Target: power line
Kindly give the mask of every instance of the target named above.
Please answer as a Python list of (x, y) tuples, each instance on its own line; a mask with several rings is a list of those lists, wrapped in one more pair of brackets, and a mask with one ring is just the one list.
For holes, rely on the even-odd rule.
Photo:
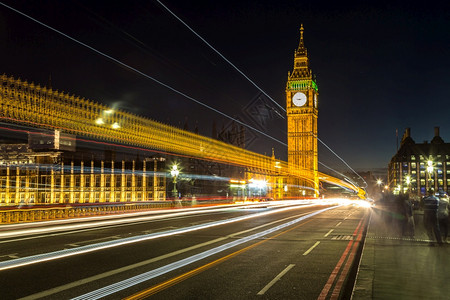
[(317, 139), (320, 143), (321, 143), (330, 151), (338, 158), (352, 171), (363, 181), (367, 188), (367, 182), (352, 168), (347, 163), (344, 159), (343, 159), (327, 145), (321, 140), (317, 137), (319, 136), (313, 134)]
[[(237, 67), (208, 42), (201, 36), (195, 31), (186, 23), (161, 2), (162, 1), (157, 0), (158, 3), (163, 7), (178, 20), (185, 26), (200, 39), (209, 47), (214, 51), (221, 57), (237, 71), (251, 83), (266, 96), (274, 103), (284, 112), (286, 112), (286, 110), (272, 98), (254, 82)], [(280, 115), (284, 120), (284, 116), (278, 113), (278, 115)]]
[(232, 117), (198, 100), (176, 89), (137, 69), (126, 64), (121, 61), (110, 56), (80, 41), (50, 26), (20, 11), (1, 2), (0, 4), (14, 11), (47, 28), (77, 43), (117, 63), (147, 78), (161, 85), (182, 96), (192, 101), (213, 111), (223, 116), (236, 122), (237, 123), (257, 132), (279, 143), (282, 145), (287, 146), (287, 144), (251, 126), (244, 123), (239, 120)]
[[(341, 175), (342, 177), (347, 179), (350, 180), (351, 180), (351, 179), (347, 177), (347, 176), (342, 173), (339, 172), (319, 161), (317, 162), (326, 168), (336, 173), (337, 174)], [(353, 185), (356, 185), (354, 184), (356, 183), (352, 182)]]

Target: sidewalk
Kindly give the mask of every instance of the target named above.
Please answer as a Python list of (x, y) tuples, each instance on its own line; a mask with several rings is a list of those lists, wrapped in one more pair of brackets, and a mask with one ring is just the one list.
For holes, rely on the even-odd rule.
[(374, 207), (372, 209), (365, 242), (353, 292), (352, 299), (450, 299), (450, 243), (442, 246), (429, 246), (429, 241), (423, 223), (423, 212), (414, 210), (415, 228), (415, 238), (402, 237), (400, 223), (394, 214), (384, 212)]

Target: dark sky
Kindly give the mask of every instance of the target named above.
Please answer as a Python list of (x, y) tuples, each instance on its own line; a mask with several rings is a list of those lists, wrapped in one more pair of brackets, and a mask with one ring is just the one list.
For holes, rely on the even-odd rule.
[[(292, 71), (294, 50), (298, 47), (300, 24), (304, 23), (304, 36), (313, 72), (316, 76), (319, 89), (319, 137), (356, 170), (385, 168), (396, 150), (396, 128), (400, 139), (406, 127), (411, 127), (412, 138), (417, 142), (433, 139), (434, 126), (439, 126), (442, 138), (450, 143), (450, 124), (448, 120), (450, 109), (450, 8), (446, 2), (374, 1), (372, 5), (365, 1), (185, 1), (163, 0), (166, 5), (281, 105), (285, 107), (285, 89), (288, 71)], [(286, 121), (270, 110), (266, 110), (267, 116), (262, 120), (255, 113), (259, 99), (275, 107), (262, 93), (236, 71), (155, 1), (70, 1), (42, 0), (38, 1), (4, 0), (3, 2), (67, 34), (212, 107), (252, 125), (286, 144)], [(187, 119), (191, 131), (197, 123), (201, 134), (210, 136), (214, 118), (219, 128), (231, 126), (229, 120), (110, 60), (0, 5), (0, 72), (45, 85), (50, 75), (53, 88), (126, 110), (155, 120), (182, 127)], [(277, 156), (286, 160), (286, 147), (257, 133), (247, 132), (248, 146), (253, 151), (270, 154), (273, 147)], [(345, 170), (344, 165), (319, 144), (319, 160), (330, 167)]]

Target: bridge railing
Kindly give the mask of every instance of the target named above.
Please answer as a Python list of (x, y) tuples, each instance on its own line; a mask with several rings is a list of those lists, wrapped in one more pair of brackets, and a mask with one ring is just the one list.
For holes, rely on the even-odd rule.
[(6, 224), (54, 220), (76, 218), (92, 216), (98, 216), (111, 214), (124, 213), (143, 210), (171, 208), (174, 205), (169, 201), (151, 201), (153, 202), (137, 203), (119, 203), (96, 205), (78, 205), (74, 204), (70, 205), (35, 205), (5, 206), (0, 208), (0, 224)]

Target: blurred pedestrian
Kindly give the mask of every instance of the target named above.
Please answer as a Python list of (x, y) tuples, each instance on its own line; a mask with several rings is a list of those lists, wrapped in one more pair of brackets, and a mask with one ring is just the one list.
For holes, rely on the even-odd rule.
[(438, 217), (439, 225), (443, 240), (443, 242), (446, 242), (448, 234), (449, 224), (449, 198), (447, 194), (443, 192), (439, 194), (439, 200)]
[(406, 193), (401, 195), (402, 203), (402, 209), (404, 217), (404, 219), (402, 231), (403, 236), (409, 236), (410, 238), (414, 238), (415, 226), (413, 215), (413, 205), (408, 193)]
[[(424, 223), (428, 236), (430, 240), (430, 246), (434, 246), (434, 240), (437, 240), (438, 244), (442, 244), (442, 239), (439, 226), (438, 219), (439, 198), (434, 195), (434, 189), (430, 188), (427, 192), (427, 196), (423, 198), (424, 216)], [(434, 238), (433, 236), (434, 233)]]

